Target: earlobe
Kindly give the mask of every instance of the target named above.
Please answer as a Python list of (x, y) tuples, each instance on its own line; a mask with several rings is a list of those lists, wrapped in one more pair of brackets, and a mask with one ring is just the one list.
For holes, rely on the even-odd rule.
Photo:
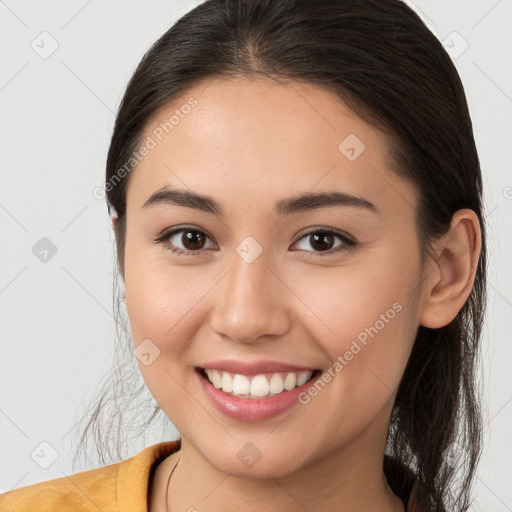
[(117, 226), (117, 223), (118, 219), (117, 215), (112, 215), (111, 219), (111, 223), (112, 227), (114, 230), (114, 232)]
[(466, 302), (472, 290), (481, 248), (481, 233), (479, 220), (475, 212), (469, 209), (463, 209), (456, 212), (453, 217), (450, 229), (435, 245), (435, 250), (437, 257), (434, 270), (430, 272), (424, 289), (423, 308), (420, 315), (420, 324), (426, 327), (435, 329), (443, 327), (451, 322), (455, 318)]

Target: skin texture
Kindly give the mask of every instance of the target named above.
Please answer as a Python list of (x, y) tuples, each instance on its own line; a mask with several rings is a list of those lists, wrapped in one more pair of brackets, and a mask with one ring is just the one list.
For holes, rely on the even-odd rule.
[[(310, 84), (281, 84), (267, 78), (210, 81), (193, 88), (162, 111), (148, 125), (147, 134), (193, 96), (199, 103), (139, 163), (130, 178), (127, 194), (127, 223), (125, 265), (125, 299), (135, 347), (147, 338), (159, 348), (160, 354), (148, 367), (138, 362), (144, 379), (162, 409), (182, 435), (182, 450), (160, 464), (151, 487), (150, 512), (199, 510), (207, 512), (233, 510), (337, 510), (358, 511), (377, 510), (387, 512), (403, 510), (403, 504), (386, 485), (382, 464), (395, 395), (420, 324), (433, 328), (443, 327), (455, 317), (470, 293), (480, 249), (479, 221), (472, 210), (460, 210), (454, 217), (451, 231), (435, 245), (439, 261), (422, 270), (414, 214), (418, 198), (413, 187), (390, 170), (386, 135), (362, 120), (331, 92)], [(219, 358), (252, 361), (268, 359), (327, 370), (364, 330), (375, 324), (396, 302), (402, 307), (307, 405), (298, 404), (276, 418), (251, 424), (227, 418), (215, 409), (201, 390), (194, 368)], [(344, 191), (375, 203), (379, 215), (363, 209), (334, 206), (282, 216), (272, 213), (276, 201), (305, 192)], [(212, 196), (226, 213), (223, 217), (182, 206), (160, 204), (142, 208), (149, 196), (163, 185)], [(157, 244), (152, 240), (173, 227), (185, 224), (207, 233), (203, 248), (193, 255), (176, 255), (169, 250), (171, 239)], [(333, 253), (344, 241), (332, 237), (329, 256), (305, 235), (321, 228), (338, 230), (360, 245)], [(337, 147), (349, 134), (356, 134), (366, 149), (352, 162)], [(235, 250), (249, 235), (259, 243), (263, 253), (249, 264)], [(246, 467), (236, 455), (247, 442), (254, 443), (262, 457), (253, 467)], [(182, 249), (190, 249), (181, 233), (172, 236), (172, 243)], [(168, 497), (164, 496), (167, 479), (178, 458), (182, 457), (172, 477)]]

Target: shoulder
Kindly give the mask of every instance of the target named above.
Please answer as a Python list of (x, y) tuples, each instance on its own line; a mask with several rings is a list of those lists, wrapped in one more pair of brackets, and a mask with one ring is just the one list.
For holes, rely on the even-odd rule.
[(0, 511), (5, 512), (23, 512), (36, 511), (40, 512), (81, 510), (86, 511), (99, 509), (95, 506), (99, 496), (114, 495), (116, 477), (120, 463), (103, 467), (22, 487), (0, 495)]
[(0, 495), (0, 511), (5, 512), (71, 512), (75, 511), (86, 512), (92, 511), (115, 512), (126, 509), (127, 504), (132, 511), (145, 510), (149, 475), (154, 464), (180, 447), (178, 441), (158, 443), (147, 448), (130, 458), (114, 464), (22, 487)]

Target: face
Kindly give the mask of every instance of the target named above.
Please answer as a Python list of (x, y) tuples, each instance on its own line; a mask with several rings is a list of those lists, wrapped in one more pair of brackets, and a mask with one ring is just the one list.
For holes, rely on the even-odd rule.
[[(141, 372), (153, 396), (185, 440), (201, 458), (222, 471), (236, 475), (285, 475), (333, 454), (347, 454), (356, 449), (383, 450), (394, 398), (417, 332), (419, 312), (416, 285), (421, 279), (420, 258), (414, 215), (417, 199), (414, 189), (390, 170), (386, 135), (363, 121), (332, 93), (316, 86), (295, 83), (281, 84), (269, 79), (249, 80), (212, 80), (196, 87), (164, 109), (151, 121), (143, 138), (149, 149), (130, 177), (127, 195), (127, 225), (125, 255), (126, 305)], [(195, 199), (185, 204), (182, 195), (146, 201), (161, 188), (206, 196), (210, 201)], [(230, 381), (239, 395), (271, 393), (265, 398), (232, 397)], [(220, 370), (210, 385), (201, 369)], [(260, 460), (252, 466), (241, 462), (247, 454)], [(292, 201), (314, 193), (309, 200)]]

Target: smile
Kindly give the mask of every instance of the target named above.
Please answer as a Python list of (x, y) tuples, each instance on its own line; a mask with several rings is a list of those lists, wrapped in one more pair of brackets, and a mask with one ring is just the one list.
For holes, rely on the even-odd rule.
[[(322, 370), (304, 369), (306, 368), (295, 369), (290, 365), (275, 365), (269, 364), (245, 365), (233, 362), (222, 364), (223, 369), (216, 368), (216, 364), (208, 364), (209, 368), (195, 367), (200, 387), (213, 406), (224, 415), (236, 420), (247, 422), (254, 422), (268, 420), (278, 416), (299, 403), (298, 397), (309, 386), (322, 375)], [(226, 370), (227, 365), (232, 370), (244, 371), (246, 374)]]
[(233, 396), (252, 399), (270, 397), (292, 390), (303, 385), (312, 378), (314, 371), (264, 373), (252, 376), (248, 376), (215, 369), (202, 369), (205, 375), (215, 388), (220, 389), (224, 392)]

